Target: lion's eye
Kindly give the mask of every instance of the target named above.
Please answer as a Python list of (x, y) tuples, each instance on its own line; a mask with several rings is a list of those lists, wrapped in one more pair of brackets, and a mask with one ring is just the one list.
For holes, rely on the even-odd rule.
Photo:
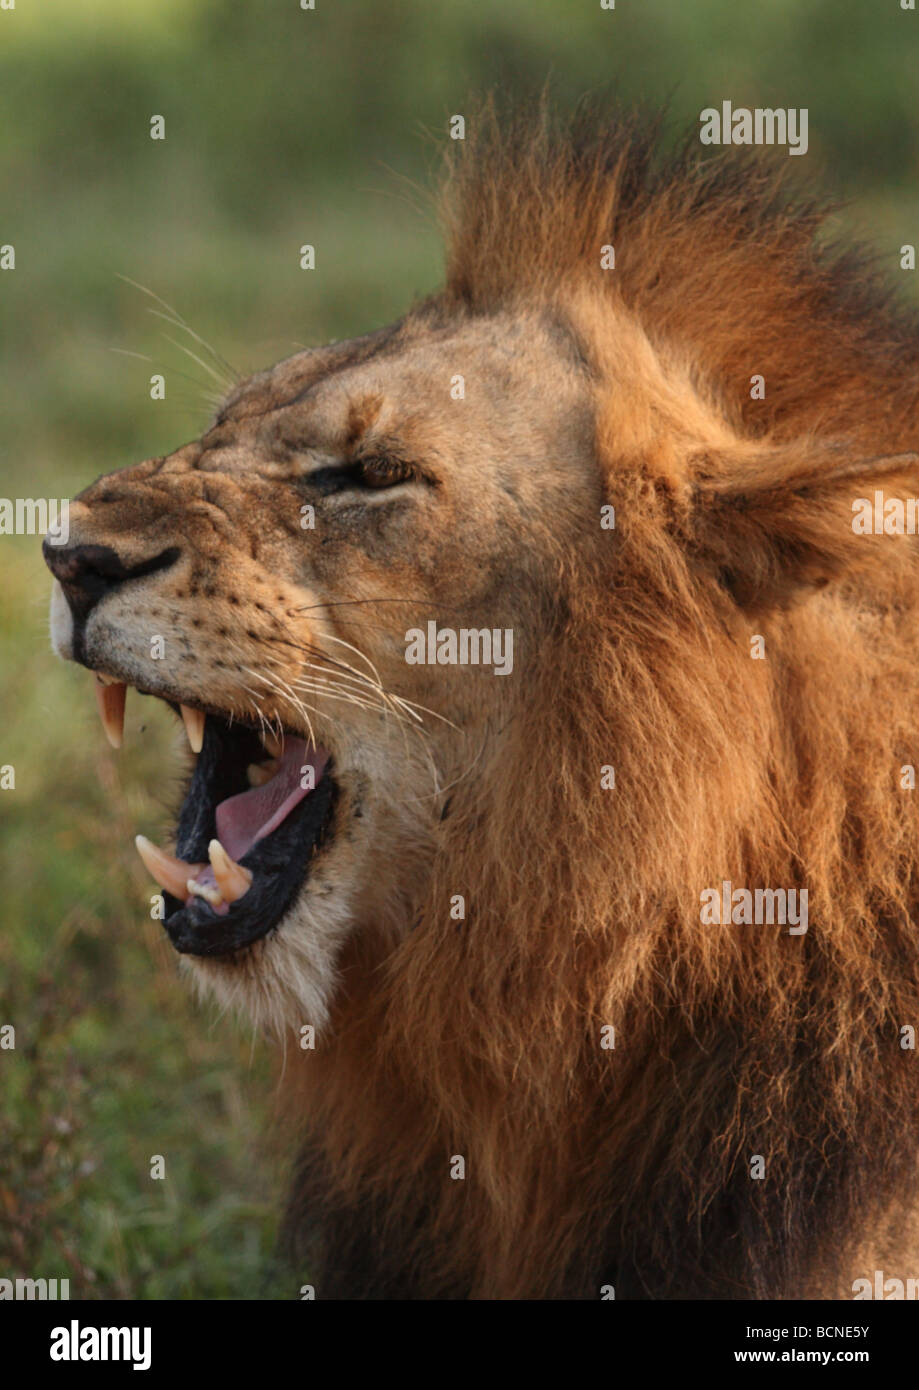
[(307, 475), (306, 481), (310, 489), (324, 497), (355, 490), (383, 490), (407, 481), (424, 480), (424, 475), (414, 466), (395, 456), (369, 456), (346, 464), (337, 464), (318, 469)]
[(386, 458), (369, 458), (358, 462), (355, 471), (358, 484), (369, 489), (384, 489), (409, 480), (415, 476), (414, 471), (411, 466), (399, 460)]

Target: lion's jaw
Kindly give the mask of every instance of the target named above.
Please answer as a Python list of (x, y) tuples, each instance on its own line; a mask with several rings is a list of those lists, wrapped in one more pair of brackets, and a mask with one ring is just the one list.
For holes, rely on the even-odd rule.
[[(44, 551), (56, 576), (50, 622), (54, 649), (112, 682), (101, 696), (116, 705), (123, 683), (206, 719), (201, 753), (180, 818), (176, 857), (201, 889), (183, 893), (174, 865), (165, 872), (166, 929), (200, 981), (274, 1031), (327, 1023), (344, 942), (365, 932), (394, 944), (409, 929), (429, 881), (452, 788), (495, 760), (500, 738), (526, 701), (527, 679), (558, 617), (557, 574), (580, 534), (595, 528), (600, 486), (593, 473), (592, 417), (583, 374), (564, 332), (540, 315), (449, 320), (423, 309), (390, 330), (291, 358), (239, 385), (202, 438), (170, 455), (98, 479), (71, 505), (69, 545)], [(235, 799), (246, 828), (230, 857), (254, 877), (237, 899), (208, 865), (209, 847)], [(290, 806), (279, 826), (247, 785), (270, 774), (271, 734), (283, 744), (267, 807)], [(442, 633), (493, 633), (492, 659), (477, 640), (437, 648)]]

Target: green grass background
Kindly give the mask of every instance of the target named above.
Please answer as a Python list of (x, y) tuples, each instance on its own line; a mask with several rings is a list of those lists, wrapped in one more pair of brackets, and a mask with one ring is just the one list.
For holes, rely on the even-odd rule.
[[(652, 106), (668, 98), (675, 126), (728, 97), (737, 105), (807, 106), (811, 151), (792, 173), (849, 201), (835, 228), (872, 241), (907, 295), (913, 279), (898, 270), (898, 246), (919, 240), (915, 79), (919, 17), (892, 0), (618, 0), (613, 12), (590, 0), (319, 0), (310, 12), (293, 0), (20, 0), (0, 14), (0, 243), (16, 246), (16, 270), (0, 274), (0, 495), (67, 497), (102, 472), (174, 448), (204, 427), (213, 380), (163, 336), (180, 339), (119, 274), (151, 287), (244, 373), (307, 345), (380, 326), (437, 283), (441, 262), (435, 225), (420, 193), (437, 161), (448, 119), (482, 89), (534, 92), (550, 77), (561, 105), (608, 86)], [(159, 926), (148, 919), (150, 885), (132, 850), (137, 831), (160, 837), (174, 803), (184, 757), (167, 710), (130, 695), (125, 752), (115, 756), (101, 737), (89, 676), (52, 660), (47, 639), (47, 581), (36, 537), (0, 537), (0, 764), (15, 765), (16, 790), (0, 792), (0, 1022), (16, 1026), (16, 1050), (0, 1052), (0, 1276), (70, 1277), (72, 1296), (201, 1298), (296, 1297), (299, 1279), (274, 1268), (272, 1247), (287, 1158), (276, 1125), (276, 1069), (269, 1048), (243, 1025), (193, 1001)], [(298, 247), (316, 245), (317, 270), (299, 270)], [(150, 401), (149, 377), (165, 373), (166, 401)], [(151, 1155), (166, 1156), (167, 1180), (149, 1178)], [(166, 141), (149, 139), (151, 115), (166, 117)]]

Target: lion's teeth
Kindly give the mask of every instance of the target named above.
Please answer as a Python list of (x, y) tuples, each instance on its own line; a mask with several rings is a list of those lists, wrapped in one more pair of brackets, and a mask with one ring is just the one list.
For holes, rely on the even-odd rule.
[(135, 840), (136, 848), (147, 870), (160, 887), (182, 901), (187, 901), (188, 897), (187, 883), (190, 875), (200, 872), (204, 868), (204, 864), (189, 864), (165, 852), (142, 835), (138, 835)]
[(189, 895), (199, 896), (203, 898), (215, 907), (220, 906), (223, 901), (221, 894), (218, 889), (207, 885), (196, 882), (194, 879), (188, 878), (186, 886)]
[(122, 746), (126, 690), (125, 684), (117, 681), (110, 677), (103, 677), (97, 674), (95, 688), (97, 703), (104, 730), (108, 741), (112, 747), (117, 749)]
[(278, 757), (282, 751), (283, 747), (283, 740), (272, 732), (268, 732), (262, 735), (262, 741), (263, 745), (272, 758)]
[(206, 716), (203, 712), (181, 704), (180, 710), (190, 745), (194, 753), (200, 753), (202, 748)]
[(218, 839), (211, 839), (208, 848), (209, 861), (218, 887), (225, 902), (232, 903), (245, 895), (251, 885), (253, 875), (251, 871), (230, 858)]
[(270, 762), (250, 764), (247, 768), (247, 776), (250, 787), (262, 786), (273, 778), (277, 773), (279, 764), (277, 758)]

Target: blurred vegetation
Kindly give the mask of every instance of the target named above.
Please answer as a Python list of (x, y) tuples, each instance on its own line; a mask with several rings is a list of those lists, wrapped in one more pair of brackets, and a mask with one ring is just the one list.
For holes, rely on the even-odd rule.
[[(533, 93), (551, 76), (560, 104), (608, 87), (652, 106), (668, 100), (674, 129), (727, 97), (737, 105), (807, 106), (811, 148), (799, 175), (849, 200), (839, 230), (874, 241), (895, 276), (899, 245), (919, 238), (915, 80), (919, 14), (859, 0), (618, 0), (614, 12), (571, 0), (318, 0), (312, 12), (289, 0), (240, 5), (227, 0), (20, 0), (0, 17), (0, 243), (16, 246), (16, 271), (0, 273), (0, 468), (3, 496), (69, 496), (101, 472), (175, 447), (205, 425), (215, 381), (173, 344), (184, 337), (147, 312), (155, 304), (118, 275), (150, 287), (244, 373), (305, 345), (377, 327), (438, 282), (440, 246), (422, 193), (449, 118), (485, 88)], [(162, 838), (184, 765), (168, 711), (130, 696), (125, 752), (116, 758), (102, 741), (88, 676), (52, 660), (46, 636), (47, 580), (36, 539), (0, 537), (0, 762), (16, 766), (16, 791), (0, 791), (0, 1021), (16, 1024), (17, 1050), (0, 1052), (0, 1275), (69, 1276), (74, 1297), (296, 1297), (270, 1260), (286, 1159), (275, 1129), (275, 1067), (268, 1048), (234, 1022), (194, 1002), (159, 926), (148, 918), (150, 886), (132, 850), (136, 831)], [(299, 270), (298, 247), (316, 245), (317, 270)], [(165, 373), (166, 401), (150, 400), (149, 376)], [(166, 1156), (167, 1180), (149, 1180), (150, 1155)], [(166, 117), (166, 141), (149, 139), (151, 115)]]

